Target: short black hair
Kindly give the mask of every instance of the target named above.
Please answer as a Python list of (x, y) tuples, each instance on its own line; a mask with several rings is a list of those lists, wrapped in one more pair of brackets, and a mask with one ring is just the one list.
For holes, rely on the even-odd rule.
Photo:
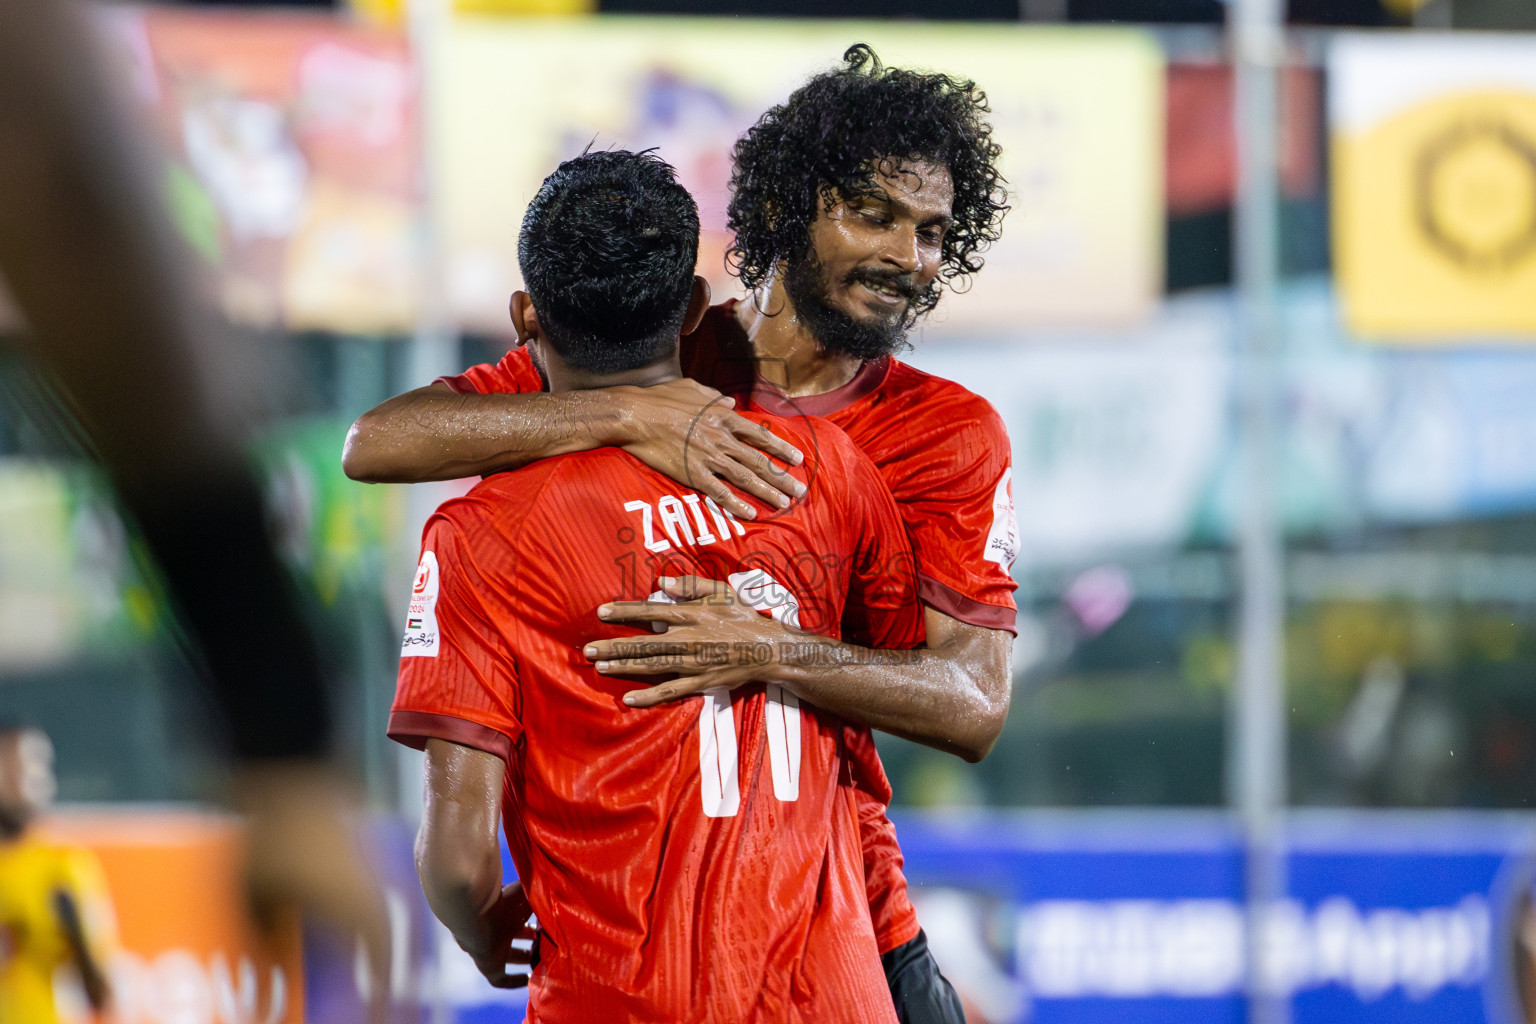
[[(993, 141), (987, 98), (973, 81), (884, 66), (869, 45), (860, 43), (844, 52), (842, 67), (814, 76), (784, 103), (769, 109), (735, 145), (728, 225), (736, 234), (727, 261), (749, 291), (763, 285), (780, 260), (798, 262), (810, 254), (809, 227), (821, 209), (830, 210), (838, 199), (880, 192), (876, 178), (883, 160), (925, 161), (947, 167), (953, 182), (952, 224), (943, 241), (939, 281), (952, 284), (982, 269), (979, 253), (1000, 237), (1002, 219), (1007, 210), (1005, 180), (997, 167), (1002, 148)], [(941, 294), (936, 286), (917, 298), (912, 311), (918, 316), (932, 309)]]
[(522, 276), (545, 333), (562, 358), (575, 367), (598, 373), (611, 373), (640, 367), (664, 355), (677, 338), (692, 292), (699, 242), (699, 220), (696, 202), (676, 178), (675, 170), (652, 152), (610, 151), (586, 153), (561, 164), (543, 183), (524, 216), (518, 248)]

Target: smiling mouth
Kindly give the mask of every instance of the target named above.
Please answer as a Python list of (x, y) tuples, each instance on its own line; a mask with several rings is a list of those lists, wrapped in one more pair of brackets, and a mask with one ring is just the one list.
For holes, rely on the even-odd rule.
[(906, 293), (894, 287), (878, 282), (866, 280), (860, 280), (854, 283), (860, 286), (883, 304), (893, 306), (906, 304), (909, 300)]

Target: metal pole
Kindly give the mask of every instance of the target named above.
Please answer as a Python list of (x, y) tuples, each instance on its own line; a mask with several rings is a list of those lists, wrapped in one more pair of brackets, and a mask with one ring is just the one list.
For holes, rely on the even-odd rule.
[(419, 220), (419, 289), (416, 321), (408, 362), (411, 386), (420, 386), (441, 375), (458, 372), (457, 334), (448, 302), (445, 280), (445, 245), (443, 235), (443, 199), (434, 164), (438, 128), (433, 117), (441, 107), (444, 67), (441, 57), (451, 25), (451, 13), (447, 0), (408, 0), (409, 30), (418, 86), (419, 173), (421, 177), (422, 214)]
[(1239, 168), (1234, 239), (1241, 445), (1243, 467), (1239, 543), (1240, 590), (1238, 672), (1234, 711), (1233, 794), (1246, 840), (1247, 952), (1249, 1019), (1253, 1024), (1286, 1024), (1290, 1004), (1271, 968), (1266, 922), (1285, 889), (1282, 829), (1286, 786), (1286, 730), (1283, 657), (1284, 624), (1283, 541), (1279, 519), (1276, 451), (1279, 326), (1277, 312), (1278, 246), (1278, 74), (1284, 50), (1283, 9), (1279, 0), (1234, 0), (1229, 6), (1229, 31), (1235, 70), (1235, 129)]
[[(441, 109), (445, 62), (441, 59), (451, 24), (450, 0), (408, 0), (406, 11), (418, 92), (419, 167), (422, 207), (419, 222), (417, 315), (407, 361), (408, 387), (414, 388), (459, 370), (458, 337), (447, 299), (442, 196), (433, 159), (437, 150), (435, 114)], [(392, 591), (401, 594), (414, 566), (421, 529), (444, 495), (437, 484), (414, 484), (408, 489), (405, 530), (401, 545), (403, 570), (394, 574), (400, 586)], [(408, 821), (419, 821), (422, 783), (422, 757), (397, 747), (399, 809)], [(446, 1024), (452, 1016), (441, 967), (441, 952), (433, 942), (432, 961), (421, 995), (432, 1024)]]
[[(433, 117), (441, 108), (442, 79), (446, 68), (441, 57), (451, 25), (450, 0), (409, 0), (406, 11), (418, 91), (418, 124), (421, 213), (418, 221), (417, 312), (406, 363), (407, 389), (423, 386), (438, 377), (459, 372), (458, 336), (447, 298), (443, 228), (443, 199), (434, 164), (438, 128)], [(396, 578), (403, 586), (390, 592), (405, 596), (403, 585), (415, 567), (421, 530), (444, 496), (441, 484), (415, 484), (408, 487), (406, 517)], [(409, 818), (420, 812), (418, 790), (402, 793), (402, 808)]]

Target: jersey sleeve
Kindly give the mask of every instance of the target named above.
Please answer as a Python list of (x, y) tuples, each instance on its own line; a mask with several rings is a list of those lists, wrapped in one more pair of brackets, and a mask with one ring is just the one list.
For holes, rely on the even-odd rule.
[[(501, 623), (512, 621), (492, 606), (499, 592), (486, 581), (483, 569), (511, 556), (503, 538), (485, 525), (473, 505), (463, 501), (449, 504), (433, 516), (424, 533), (421, 560), (412, 586), (395, 697), (389, 720), (388, 736), (405, 745), (422, 750), (429, 738), (438, 738), (492, 753), (508, 762), (521, 734), (517, 663)], [(515, 578), (515, 573), (497, 572), (498, 579)]]
[(1019, 547), (1011, 483), (1011, 450), (1004, 423), (994, 409), (981, 398), (968, 393), (954, 398), (940, 397), (925, 412), (944, 424), (944, 429), (934, 431), (895, 491), (917, 560), (921, 598), (925, 604), (950, 617), (969, 624), (1016, 633), (1015, 583), (1010, 572)]
[(510, 350), (497, 364), (478, 364), (458, 375), (439, 377), (437, 381), (445, 384), (457, 394), (524, 393), (537, 393), (544, 390), (544, 382), (526, 346)]

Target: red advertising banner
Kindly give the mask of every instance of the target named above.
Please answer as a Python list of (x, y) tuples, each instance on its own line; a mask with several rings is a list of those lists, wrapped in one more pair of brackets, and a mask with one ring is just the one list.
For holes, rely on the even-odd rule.
[[(1170, 64), (1167, 73), (1167, 147), (1166, 192), (1168, 211), (1176, 217), (1231, 206), (1236, 185), (1236, 144), (1233, 127), (1234, 86), (1231, 65), (1209, 64)], [(1281, 72), (1279, 147), (1281, 189), (1285, 196), (1294, 198), (1315, 194), (1321, 188), (1321, 155), (1322, 107), (1320, 74), (1313, 69), (1291, 66)]]
[(235, 320), (262, 326), (365, 332), (409, 330), (415, 311), (419, 192), (416, 81), (405, 38), (328, 17), (262, 13), (119, 10), (105, 15), (110, 37), (127, 62), (132, 91), (149, 116), (169, 157), (164, 187), (177, 223), (213, 271), (219, 303)]

